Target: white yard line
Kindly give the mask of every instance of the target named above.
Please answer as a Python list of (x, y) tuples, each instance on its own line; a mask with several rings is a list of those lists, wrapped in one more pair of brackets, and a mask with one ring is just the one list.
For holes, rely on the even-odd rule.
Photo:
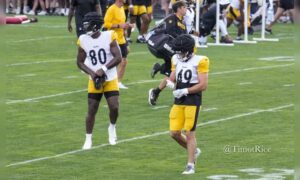
[[(23, 62), (10, 64), (4, 65), (7, 67), (19, 66), (30, 65), (38, 64), (51, 63), (57, 63), (68, 62), (72, 62), (72, 60), (75, 64), (76, 59), (75, 55), (73, 59), (57, 59), (51, 60), (39, 61), (27, 62)], [(146, 54), (150, 53), (146, 51), (142, 51), (140, 52), (133, 52), (128, 55), (132, 56)]]
[(65, 79), (71, 79), (78, 78), (80, 76), (71, 75), (69, 76), (62, 77)]
[(34, 38), (30, 39), (26, 39), (20, 40), (10, 41), (10, 43), (19, 43), (28, 42), (37, 41), (41, 41), (51, 39), (60, 39), (71, 38), (75, 39), (75, 37), (73, 36), (47, 36), (49, 37)]
[(52, 60), (40, 61), (28, 62), (16, 63), (5, 65), (6, 67), (19, 66), (30, 65), (37, 64), (52, 63), (57, 63), (66, 62), (70, 62), (72, 60), (75, 62), (75, 59), (63, 59), (65, 60)]
[(202, 110), (200, 111), (206, 112), (211, 111), (218, 110), (218, 108), (205, 108)]
[(11, 100), (6, 102), (6, 104), (13, 104), (25, 102), (30, 102), (38, 100), (50, 98), (54, 97), (67, 95), (77, 93), (83, 92), (88, 90), (86, 89), (81, 89), (83, 90), (79, 90), (67, 92), (56, 94), (51, 95), (43, 96), (32, 98), (21, 100)]
[(211, 75), (217, 75), (224, 74), (235, 73), (249, 71), (255, 70), (270, 69), (284, 67), (286, 67), (294, 65), (294, 63), (290, 63), (290, 64), (277, 65), (271, 66), (267, 66), (257, 67), (247, 68), (234, 70), (228, 71), (224, 71), (212, 73), (209, 74)]
[(35, 74), (26, 74), (22, 75), (18, 75), (17, 77), (32, 77), (37, 75)]
[(151, 108), (154, 110), (166, 108), (170, 107), (171, 106), (164, 105), (162, 106), (158, 106)]
[(258, 58), (258, 60), (265, 61), (276, 61), (283, 62), (281, 61), (285, 62), (288, 62), (295, 61), (295, 57), (293, 56), (274, 56), (272, 57), (266, 57)]
[(55, 103), (56, 106), (61, 106), (66, 105), (74, 103), (70, 101), (65, 101), (67, 102)]
[(250, 85), (254, 83), (251, 82), (240, 82), (242, 83), (238, 83), (238, 85)]
[[(34, 100), (46, 99), (49, 98), (66, 95), (83, 92), (87, 90), (86, 89), (82, 89), (82, 90), (73, 91), (61, 93), (50, 95), (38, 97), (31, 98), (20, 100), (11, 100), (6, 102), (6, 104), (14, 104), (19, 103), (30, 102)], [(243, 72), (256, 70), (267, 69), (278, 68), (282, 67), (286, 67), (294, 65), (294, 63), (290, 63), (292, 64), (288, 64), (271, 66), (256, 67), (250, 68), (240, 69), (228, 71), (224, 71), (212, 73), (209, 74), (211, 75), (217, 75), (226, 74)], [(141, 80), (143, 81), (139, 81), (126, 84), (126, 85), (145, 84), (145, 83), (158, 82), (162, 80)]]
[(294, 84), (286, 84), (282, 86), (286, 87), (294, 87), (296, 85)]
[[(197, 127), (201, 127), (209, 125), (227, 121), (244, 117), (255, 115), (261, 113), (279, 110), (294, 107), (294, 104), (287, 104), (289, 105), (284, 105), (262, 110), (258, 110), (246, 113), (243, 113), (236, 115), (224, 118), (223, 118), (212, 120), (202, 123), (197, 124)], [(51, 156), (47, 156), (39, 158), (24, 161), (13, 163), (6, 165), (6, 167), (9, 167), (22, 165), (29, 164), (35, 162), (56, 158), (72, 154), (74, 154), (85, 151), (90, 151), (90, 150), (86, 150), (78, 149), (77, 150), (69, 151), (64, 153), (58, 154)], [(168, 134), (170, 132), (168, 131), (164, 131), (162, 132), (158, 132), (151, 134), (142, 136), (132, 137), (134, 138), (125, 139), (118, 141), (118, 144), (129, 142), (142, 139), (145, 139), (162, 135)], [(100, 144), (102, 145), (94, 146), (91, 150), (102, 148), (101, 147), (109, 146), (109, 144)]]

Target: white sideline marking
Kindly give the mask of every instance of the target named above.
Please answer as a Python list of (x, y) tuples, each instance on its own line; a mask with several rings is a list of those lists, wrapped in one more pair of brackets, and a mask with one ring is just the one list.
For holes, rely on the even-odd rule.
[(266, 57), (260, 58), (257, 60), (266, 61), (285, 61), (283, 62), (290, 61), (295, 61), (295, 57), (291, 56), (275, 56), (273, 57)]
[(292, 87), (296, 85), (294, 84), (286, 84), (282, 86), (286, 87)]
[[(287, 105), (279, 106), (267, 109), (254, 111), (240, 114), (224, 118), (216, 119), (217, 120), (212, 120), (202, 123), (197, 124), (197, 127), (201, 127), (217, 123), (226, 121), (243, 117), (250, 116), (261, 113), (273, 111), (287, 108), (294, 107), (294, 104), (291, 104)], [(75, 150), (59, 154), (51, 156), (48, 156), (40, 158), (18, 162), (6, 165), (6, 167), (10, 167), (15, 166), (27, 164), (34, 162), (51, 159), (61, 157), (67, 155), (78, 153), (84, 151), (90, 151), (90, 150), (86, 150), (78, 149), (79, 150)], [(164, 132), (159, 132), (147, 135), (134, 137), (133, 138), (125, 139), (118, 141), (118, 144), (143, 139), (154, 137), (162, 135), (167, 134), (170, 132), (168, 131), (162, 131)], [(109, 146), (109, 144), (103, 144), (96, 146), (92, 147), (92, 149), (91, 150), (100, 148), (102, 147)]]
[(51, 60), (43, 61), (27, 62), (18, 63), (10, 64), (6, 65), (6, 67), (17, 66), (29, 65), (36, 64), (51, 63), (57, 63), (64, 62), (68, 62), (72, 60), (74, 60), (75, 63), (75, 58), (73, 59), (57, 60)]
[(242, 82), (237, 84), (241, 85), (249, 85), (254, 83), (251, 82)]
[(67, 101), (65, 102), (57, 103), (54, 105), (60, 106), (70, 104), (74, 102)]
[(32, 77), (37, 75), (35, 74), (26, 74), (22, 75), (18, 75), (17, 77)]
[(27, 39), (12, 41), (9, 42), (12, 43), (20, 43), (24, 42), (39, 41), (51, 39), (59, 39), (70, 38), (74, 38), (74, 36), (49, 36), (47, 37), (37, 38)]
[[(295, 64), (293, 63), (289, 64), (279, 65), (271, 66), (267, 66), (252, 68), (239, 69), (235, 70), (228, 71), (224, 71), (212, 73), (209, 75), (217, 75), (235, 73), (248, 71), (264, 69), (269, 69), (283, 67), (287, 67)], [(7, 101), (6, 104), (14, 104), (18, 103), (29, 102), (33, 100), (36, 100), (49, 98), (66, 95), (71, 94), (78, 93), (86, 91), (86, 89), (82, 89), (80, 90), (74, 91), (62, 93), (45, 96), (20, 100), (15, 100)], [(148, 83), (161, 81), (161, 79), (159, 80), (145, 80), (129, 83), (124, 85), (131, 85)]]

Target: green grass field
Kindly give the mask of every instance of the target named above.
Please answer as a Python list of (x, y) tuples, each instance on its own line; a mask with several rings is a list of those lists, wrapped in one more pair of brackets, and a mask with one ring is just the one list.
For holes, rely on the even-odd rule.
[[(167, 90), (162, 93), (156, 107), (149, 106), (147, 102), (149, 88), (157, 86), (162, 76), (158, 75), (153, 82), (150, 76), (150, 69), (157, 60), (149, 53), (146, 46), (134, 43), (130, 47), (129, 63), (123, 84), (128, 85), (129, 90), (121, 90), (120, 101), (120, 116), (118, 120), (117, 130), (119, 142), (116, 146), (107, 146), (108, 109), (105, 101), (102, 101), (94, 130), (93, 141), (95, 148), (88, 151), (81, 151), (85, 136), (84, 120), (87, 108), (87, 77), (78, 70), (75, 63), (77, 50), (75, 34), (68, 34), (66, 26), (66, 18), (54, 17), (40, 17), (40, 22), (36, 24), (20, 25), (1, 27), (2, 48), (1, 65), (6, 73), (6, 131), (7, 138), (5, 170), (8, 174), (7, 179), (109, 179), (113, 180), (168, 179), (261, 179), (268, 180), (293, 179), (294, 169), (294, 143), (292, 114), (294, 110), (294, 61), (292, 44), (293, 36), (293, 26), (279, 24), (274, 27), (275, 37), (279, 38), (281, 42), (261, 42), (255, 45), (237, 45), (233, 47), (210, 47), (206, 49), (199, 49), (197, 53), (210, 57), (209, 89), (204, 93), (203, 108), (198, 121), (197, 141), (202, 153), (197, 163), (196, 174), (188, 177), (182, 176), (187, 156), (186, 152), (168, 136), (168, 116), (173, 100), (171, 91)], [(254, 152), (250, 148), (261, 148)], [(273, 61), (271, 57), (280, 57)], [(229, 30), (235, 32), (235, 27)], [(264, 60), (259, 58), (270, 58)]]

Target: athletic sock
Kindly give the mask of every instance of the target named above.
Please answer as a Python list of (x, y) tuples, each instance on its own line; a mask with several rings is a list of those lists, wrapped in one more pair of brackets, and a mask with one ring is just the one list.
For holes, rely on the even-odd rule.
[(159, 95), (161, 91), (161, 89), (159, 89), (159, 87), (156, 88), (152, 91), (157, 95)]
[(91, 140), (92, 138), (92, 134), (86, 134), (86, 140)]
[(116, 124), (114, 124), (110, 123), (109, 128), (115, 128)]

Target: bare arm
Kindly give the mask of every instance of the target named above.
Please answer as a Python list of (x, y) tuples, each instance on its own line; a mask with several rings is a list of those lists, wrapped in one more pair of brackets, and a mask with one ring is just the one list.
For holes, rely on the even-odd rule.
[(106, 65), (107, 69), (110, 69), (116, 66), (121, 62), (122, 58), (121, 52), (118, 44), (116, 40), (114, 40), (110, 45), (110, 50), (114, 58)]
[(73, 29), (71, 23), (72, 23), (72, 19), (74, 15), (75, 11), (75, 9), (73, 5), (72, 4), (71, 2), (70, 7), (70, 8), (68, 16), (68, 31), (71, 32), (72, 32)]
[(193, 94), (201, 92), (206, 90), (206, 89), (208, 85), (208, 73), (198, 73), (198, 81), (201, 82), (189, 88), (188, 89), (189, 94)]
[(91, 76), (93, 78), (94, 78), (96, 74), (89, 68), (84, 64), (84, 62), (86, 58), (86, 54), (84, 50), (80, 47), (78, 47), (77, 63), (78, 68), (80, 69)]
[(176, 80), (176, 75), (175, 71), (172, 71), (170, 75), (169, 80), (173, 82), (174, 84)]

